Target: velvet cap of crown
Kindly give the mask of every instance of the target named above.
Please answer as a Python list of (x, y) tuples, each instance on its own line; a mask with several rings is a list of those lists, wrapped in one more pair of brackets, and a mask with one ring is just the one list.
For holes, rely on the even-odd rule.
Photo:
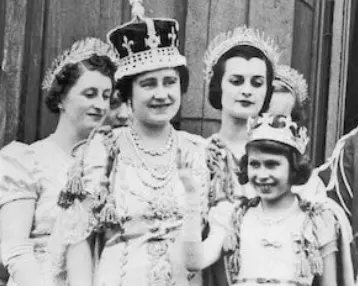
[(123, 77), (164, 68), (171, 68), (186, 65), (186, 58), (178, 51), (179, 43), (179, 25), (177, 21), (173, 19), (137, 17), (137, 15), (134, 20), (111, 30), (107, 35), (107, 40), (117, 52), (119, 58), (117, 71), (115, 75), (116, 80)]
[(269, 140), (282, 143), (290, 146), (297, 150), (302, 155), (305, 153), (307, 145), (309, 141), (307, 134), (307, 129), (303, 126), (299, 126), (296, 122), (292, 121), (291, 116), (278, 115), (274, 115), (267, 113), (265, 113), (257, 117), (250, 117), (247, 124), (248, 132), (249, 142), (261, 140)]

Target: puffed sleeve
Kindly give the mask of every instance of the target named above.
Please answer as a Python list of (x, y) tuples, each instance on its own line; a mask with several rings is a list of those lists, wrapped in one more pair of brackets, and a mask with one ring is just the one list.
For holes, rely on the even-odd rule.
[(39, 195), (39, 190), (37, 186), (36, 174), (38, 173), (38, 168), (34, 154), (29, 145), (18, 142), (13, 142), (3, 148), (0, 152), (0, 207), (7, 203), (17, 200), (24, 199), (37, 199)]
[(338, 222), (333, 212), (329, 209), (325, 208), (320, 214), (316, 216), (315, 220), (316, 228), (316, 233), (318, 241), (320, 253), (323, 258), (328, 255), (338, 250), (337, 242), (339, 226), (338, 227)]

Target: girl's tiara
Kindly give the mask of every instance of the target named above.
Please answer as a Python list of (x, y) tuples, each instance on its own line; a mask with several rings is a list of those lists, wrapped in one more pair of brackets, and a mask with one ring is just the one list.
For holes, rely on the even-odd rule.
[(89, 37), (75, 42), (72, 47), (64, 52), (58, 57), (53, 61), (51, 66), (46, 73), (41, 87), (45, 90), (49, 90), (51, 87), (56, 76), (62, 69), (62, 68), (68, 64), (75, 64), (87, 59), (94, 55), (103, 56), (108, 56), (115, 65), (118, 60), (118, 58), (115, 52), (111, 47), (111, 46), (97, 38), (93, 38)]
[(207, 49), (204, 56), (205, 70), (205, 78), (208, 83), (211, 78), (213, 73), (212, 69), (222, 55), (226, 52), (232, 48), (236, 46), (247, 45), (252, 46), (262, 51), (271, 62), (275, 70), (275, 68), (278, 62), (280, 56), (279, 49), (272, 38), (264, 36), (264, 33), (256, 29), (249, 28), (244, 25), (238, 27), (233, 30), (218, 35), (212, 40)]
[(301, 74), (296, 70), (286, 65), (279, 65), (276, 70), (275, 79), (276, 80), (282, 81), (287, 87), (293, 91), (294, 95), (298, 98), (301, 103), (305, 102), (308, 98), (308, 86), (306, 81), (303, 75)]
[(305, 153), (307, 145), (309, 141), (307, 134), (307, 130), (304, 126), (299, 126), (294, 122), (292, 120), (290, 116), (278, 115), (274, 115), (267, 113), (265, 113), (260, 116), (253, 118), (249, 118), (248, 123), (248, 128), (249, 142), (253, 141), (262, 140), (269, 140), (279, 142), (290, 146), (294, 148), (303, 155)]

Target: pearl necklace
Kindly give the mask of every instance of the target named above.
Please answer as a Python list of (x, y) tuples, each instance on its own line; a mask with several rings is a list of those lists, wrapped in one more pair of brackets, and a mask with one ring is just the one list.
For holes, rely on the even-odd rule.
[(144, 168), (149, 174), (156, 182), (151, 182), (145, 179), (138, 168), (137, 172), (138, 176), (141, 180), (144, 185), (154, 190), (161, 189), (167, 186), (172, 179), (174, 172), (176, 168), (176, 164), (175, 164), (177, 153), (176, 148), (172, 148), (176, 145), (176, 138), (177, 137), (173, 136), (173, 142), (171, 150), (171, 157), (169, 161), (169, 165), (168, 169), (164, 172), (158, 172), (156, 167), (151, 167), (149, 163), (145, 160), (143, 154), (140, 153), (142, 150), (138, 148), (138, 147), (135, 143), (134, 139), (132, 136), (132, 132), (128, 134), (132, 142), (132, 145), (138, 158), (140, 162), (140, 165), (144, 167)]
[(173, 146), (174, 142), (174, 136), (173, 127), (170, 128), (169, 135), (166, 142), (165, 147), (160, 149), (149, 149), (144, 147), (138, 134), (131, 126), (130, 130), (132, 138), (134, 142), (138, 149), (142, 151), (146, 154), (153, 156), (162, 156), (166, 154), (170, 151)]

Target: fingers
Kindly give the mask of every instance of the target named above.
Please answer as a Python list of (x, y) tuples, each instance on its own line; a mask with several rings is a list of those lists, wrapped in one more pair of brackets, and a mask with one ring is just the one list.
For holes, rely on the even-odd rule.
[(183, 152), (181, 148), (178, 148), (177, 151), (177, 167), (179, 170), (186, 169), (192, 169), (193, 167), (193, 156), (189, 156), (188, 152)]

